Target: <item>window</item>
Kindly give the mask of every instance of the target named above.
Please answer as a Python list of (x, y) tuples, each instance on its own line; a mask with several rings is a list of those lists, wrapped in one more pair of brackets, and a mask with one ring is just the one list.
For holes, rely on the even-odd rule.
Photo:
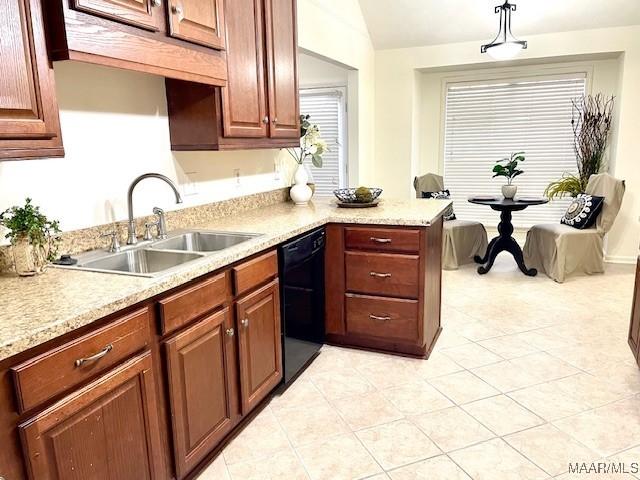
[[(572, 100), (585, 92), (586, 77), (583, 73), (564, 77), (552, 76), (535, 79), (516, 79), (507, 81), (454, 83), (447, 85), (446, 96), (444, 156), (444, 173), (446, 186), (451, 192), (458, 218), (479, 220), (489, 226), (495, 226), (498, 220), (497, 213), (486, 207), (468, 203), (467, 198), (472, 195), (497, 195), (506, 178), (491, 179), (491, 171), (496, 161), (514, 152), (525, 151), (526, 159), (522, 166), (525, 173), (515, 179), (518, 189), (518, 196), (542, 196), (548, 183), (561, 177), (564, 172), (576, 172), (576, 165), (571, 122), (572, 114)], [(557, 223), (567, 207), (569, 200), (557, 200), (543, 206), (531, 207), (514, 215), (514, 226), (527, 227), (537, 223)]]
[(323, 168), (316, 168), (310, 162), (308, 166), (316, 189), (316, 195), (323, 196), (333, 196), (333, 190), (346, 187), (347, 183), (347, 162), (345, 145), (346, 131), (346, 105), (344, 88), (318, 88), (314, 89), (300, 89), (300, 102), (301, 114), (310, 115), (310, 122), (319, 126), (321, 136), (327, 143), (329, 150), (323, 156)]

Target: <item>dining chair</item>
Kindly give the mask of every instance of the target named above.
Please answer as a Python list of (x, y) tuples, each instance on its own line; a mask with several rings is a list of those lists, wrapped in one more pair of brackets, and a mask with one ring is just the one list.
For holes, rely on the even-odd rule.
[[(474, 262), (474, 256), (484, 256), (488, 245), (487, 233), (485, 228), (481, 222), (456, 219), (445, 221), (443, 227), (443, 270), (456, 270), (462, 265)], [(413, 183), (417, 198), (422, 198), (422, 192), (439, 192), (445, 189), (443, 176), (430, 173), (419, 177), (415, 177)]]
[(560, 283), (564, 282), (568, 275), (576, 273), (591, 274), (604, 272), (604, 238), (611, 228), (620, 210), (625, 190), (625, 182), (605, 173), (592, 175), (587, 185), (585, 193), (592, 195), (604, 197), (603, 207), (593, 227), (581, 230), (561, 223), (535, 225), (528, 231), (524, 251), (525, 263), (529, 266), (545, 272), (549, 277)]

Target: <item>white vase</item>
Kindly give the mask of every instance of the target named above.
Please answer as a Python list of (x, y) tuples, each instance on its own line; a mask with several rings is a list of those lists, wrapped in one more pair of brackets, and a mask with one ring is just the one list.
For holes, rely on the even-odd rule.
[(515, 185), (503, 185), (502, 188), (502, 193), (505, 199), (510, 199), (510, 200), (514, 198), (517, 192), (517, 186)]
[(306, 206), (311, 198), (313, 193), (311, 188), (307, 184), (309, 179), (307, 170), (304, 165), (298, 165), (297, 169), (294, 175), (294, 184), (290, 190), (290, 195), (293, 202), (298, 206)]

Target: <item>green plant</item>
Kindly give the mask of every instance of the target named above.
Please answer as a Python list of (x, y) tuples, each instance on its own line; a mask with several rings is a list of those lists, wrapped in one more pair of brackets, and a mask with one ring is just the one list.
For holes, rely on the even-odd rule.
[(572, 101), (572, 125), (574, 137), (574, 148), (577, 166), (577, 173), (565, 173), (562, 178), (549, 184), (545, 191), (545, 195), (550, 199), (563, 197), (568, 195), (573, 196), (585, 192), (589, 179), (593, 175), (601, 172), (605, 167), (605, 155), (613, 118), (614, 97), (605, 98), (601, 93), (596, 95), (584, 95)]
[(27, 198), (24, 207), (13, 206), (0, 214), (0, 225), (8, 229), (8, 233), (4, 236), (14, 245), (20, 240), (24, 239), (28, 240), (31, 245), (45, 252), (47, 260), (52, 261), (56, 256), (60, 230), (58, 221), (51, 221), (45, 215), (41, 213), (39, 207), (33, 205), (31, 198)]
[(318, 126), (310, 123), (310, 115), (300, 115), (300, 149), (287, 149), (290, 155), (295, 159), (298, 164), (302, 165), (306, 158), (311, 157), (312, 162), (315, 167), (321, 168), (323, 164), (322, 154), (328, 151), (327, 143), (321, 138)]
[(494, 178), (502, 176), (507, 178), (508, 185), (511, 185), (514, 178), (524, 173), (524, 171), (518, 168), (519, 162), (524, 162), (525, 160), (524, 152), (517, 152), (506, 158), (499, 160), (493, 168)]

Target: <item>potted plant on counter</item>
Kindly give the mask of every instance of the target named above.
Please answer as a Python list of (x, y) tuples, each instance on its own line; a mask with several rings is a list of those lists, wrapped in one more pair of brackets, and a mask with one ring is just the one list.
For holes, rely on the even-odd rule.
[(525, 161), (524, 152), (517, 152), (519, 153), (514, 153), (509, 157), (499, 160), (493, 168), (493, 178), (500, 177), (507, 177), (507, 184), (502, 186), (502, 193), (505, 199), (513, 199), (517, 192), (517, 186), (513, 184), (513, 179), (518, 176), (524, 173), (524, 171), (518, 168), (518, 164)]
[(308, 184), (309, 178), (309, 174), (304, 163), (307, 158), (311, 158), (312, 164), (317, 168), (321, 168), (323, 163), (322, 159), (322, 155), (328, 150), (326, 142), (320, 136), (320, 132), (318, 126), (310, 123), (310, 115), (301, 115), (300, 118), (301, 129), (300, 148), (296, 149), (286, 149), (296, 161), (298, 166), (294, 175), (294, 183), (290, 191), (290, 195), (295, 204), (301, 206), (307, 205), (314, 192)]
[(40, 212), (39, 206), (34, 206), (31, 199), (27, 198), (24, 207), (13, 206), (0, 214), (0, 225), (6, 228), (9, 232), (4, 236), (11, 241), (15, 269), (17, 274), (21, 276), (30, 276), (43, 273), (48, 262), (55, 259), (60, 230), (58, 221), (52, 221)]

